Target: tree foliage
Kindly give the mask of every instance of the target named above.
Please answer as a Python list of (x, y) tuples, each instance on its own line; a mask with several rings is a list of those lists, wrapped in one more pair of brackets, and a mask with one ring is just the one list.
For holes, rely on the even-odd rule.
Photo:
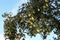
[[(6, 19), (5, 19), (4, 23), (4, 27), (5, 31), (4, 31), (6, 36), (8, 36), (10, 40), (12, 40), (16, 38), (18, 33), (17, 34), (17, 29), (20, 29), (18, 30), (20, 35), (21, 36), (25, 35), (23, 34), (26, 33), (31, 36), (36, 36), (37, 33), (43, 33), (43, 38), (46, 38), (46, 34), (47, 35), (53, 30), (51, 29), (57, 28), (57, 29), (60, 34), (60, 24), (59, 26), (60, 22), (60, 17), (59, 19), (60, 15), (60, 4), (57, 2), (60, 2), (60, 0), (30, 0), (29, 2), (22, 4), (22, 8), (20, 8), (19, 7), (18, 12), (16, 16), (7, 16), (7, 18), (3, 15)], [(17, 25), (18, 25), (18, 26), (17, 27)]]

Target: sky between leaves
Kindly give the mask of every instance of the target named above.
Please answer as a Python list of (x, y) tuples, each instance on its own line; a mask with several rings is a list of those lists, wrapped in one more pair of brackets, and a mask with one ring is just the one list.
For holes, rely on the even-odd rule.
[[(15, 15), (16, 15), (18, 9), (18, 5), (19, 6), (23, 3), (27, 2), (29, 0), (0, 0), (0, 40), (4, 40), (4, 35), (3, 37), (4, 32), (3, 23), (4, 25), (3, 20), (2, 14), (5, 12), (12, 12), (14, 16)], [(26, 37), (25, 39), (28, 40), (42, 40), (41, 35), (39, 34), (36, 35), (38, 36), (30, 38), (27, 34)], [(52, 36), (53, 37), (56, 37), (57, 39), (57, 35), (52, 32), (51, 31), (50, 36), (49, 34), (46, 40), (50, 40), (48, 39), (53, 40)]]

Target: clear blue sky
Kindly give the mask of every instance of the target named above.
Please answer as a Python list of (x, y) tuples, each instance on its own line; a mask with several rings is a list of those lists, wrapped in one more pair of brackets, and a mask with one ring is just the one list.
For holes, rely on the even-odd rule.
[(3, 19), (2, 14), (5, 12), (10, 12), (11, 11), (15, 14), (17, 10), (19, 5), (22, 5), (20, 4), (27, 1), (21, 0), (0, 0), (0, 34), (1, 34), (5, 33), (3, 31)]
[(10, 11), (18, 4), (19, 0), (0, 0), (0, 34), (3, 34), (3, 19), (1, 15), (5, 12), (9, 12)]
[[(2, 35), (4, 33), (3, 22), (2, 14), (5, 12), (9, 12), (12, 11), (15, 15), (18, 8), (19, 5), (22, 5), (20, 4), (26, 2), (26, 0), (0, 0), (0, 35)], [(39, 35), (35, 36), (37, 37), (30, 38), (30, 37), (26, 35), (26, 40), (42, 40), (41, 36)], [(50, 34), (54, 36), (53, 33), (53, 32)], [(53, 40), (51, 36), (50, 36), (52, 40)], [(46, 40), (48, 40), (47, 38)], [(0, 38), (0, 40), (1, 40), (1, 39)]]

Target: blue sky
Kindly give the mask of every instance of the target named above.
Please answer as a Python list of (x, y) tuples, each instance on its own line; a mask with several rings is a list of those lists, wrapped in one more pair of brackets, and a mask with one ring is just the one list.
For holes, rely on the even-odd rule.
[(4, 33), (3, 32), (3, 21), (2, 14), (5, 12), (13, 12), (14, 16), (15, 15), (18, 8), (18, 6), (19, 6), (24, 2), (26, 1), (22, 0), (0, 0), (0, 34)]
[[(27, 2), (27, 0), (0, 0), (0, 40), (4, 40), (3, 34), (4, 34), (4, 28), (3, 28), (3, 18), (2, 15), (4, 12), (13, 12), (13, 15), (16, 15), (16, 13), (18, 9), (18, 6), (20, 6), (22, 3)], [(42, 40), (41, 35), (40, 34), (37, 34), (37, 36), (36, 37), (30, 38), (28, 35), (26, 35), (26, 40)], [(52, 38), (53, 36), (57, 36), (57, 35), (55, 35), (53, 32), (51, 32), (51, 35), (48, 35), (48, 36), (46, 40), (48, 40), (48, 37), (50, 37), (51, 38), (51, 40), (53, 40), (53, 38)], [(50, 36), (53, 35), (52, 37)], [(54, 34), (54, 35), (53, 34)]]
[(23, 3), (27, 1), (28, 0), (0, 0), (0, 40), (4, 40), (3, 33), (4, 35), (4, 31), (3, 24), (4, 26), (3, 22), (3, 19), (2, 14), (5, 12), (13, 12), (13, 15), (15, 15), (17, 11), (18, 7), (19, 6)]
[(4, 12), (8, 12), (12, 10), (17, 4), (19, 1), (20, 0), (16, 1), (18, 0), (0, 0), (0, 34), (1, 34), (5, 33), (3, 31), (3, 20), (2, 15)]

